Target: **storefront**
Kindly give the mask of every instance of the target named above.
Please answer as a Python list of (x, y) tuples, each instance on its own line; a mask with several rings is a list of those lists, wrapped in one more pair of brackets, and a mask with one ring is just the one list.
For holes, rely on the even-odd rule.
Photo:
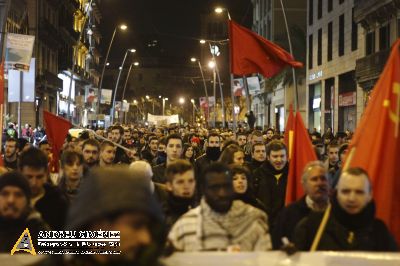
[(318, 132), (321, 132), (321, 82), (320, 82), (313, 84), (309, 85), (309, 118), (308, 116), (309, 122), (309, 129), (311, 132), (314, 127)]
[(354, 71), (350, 71), (339, 76), (339, 83), (338, 106), (338, 131), (342, 132), (348, 130), (354, 132), (357, 122), (357, 94), (356, 90), (357, 88), (354, 75), (355, 73)]

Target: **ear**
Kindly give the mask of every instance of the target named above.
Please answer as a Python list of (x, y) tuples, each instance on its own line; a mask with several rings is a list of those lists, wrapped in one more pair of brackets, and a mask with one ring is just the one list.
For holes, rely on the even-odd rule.
[(170, 182), (166, 182), (166, 184), (165, 184), (168, 191), (171, 192), (172, 192), (173, 188), (172, 187), (172, 183)]

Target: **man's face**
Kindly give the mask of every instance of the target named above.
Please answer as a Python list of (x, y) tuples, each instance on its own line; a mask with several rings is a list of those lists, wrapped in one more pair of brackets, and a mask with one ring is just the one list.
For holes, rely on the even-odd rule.
[(284, 149), (276, 151), (271, 150), (270, 154), (268, 157), (268, 159), (273, 167), (276, 169), (274, 170), (282, 170), (285, 166), (287, 162), (286, 150)]
[(233, 183), (231, 178), (227, 174), (223, 173), (209, 173), (205, 176), (206, 182), (204, 189), (204, 193), (205, 199), (208, 205), (215, 211), (221, 213), (225, 213), (229, 211), (231, 207), (233, 200), (234, 196)]
[(47, 179), (47, 168), (38, 168), (40, 169), (29, 167), (31, 166), (23, 166), (21, 173), (26, 177), (30, 186), (32, 197), (35, 197), (44, 192), (44, 184), (46, 183)]
[(240, 147), (241, 145), (241, 147), (245, 145), (247, 141), (247, 137), (243, 135), (239, 135), (237, 139), (237, 141), (239, 145)]
[(83, 164), (82, 164), (77, 160), (70, 164), (65, 164), (62, 169), (65, 177), (71, 181), (75, 181), (80, 179), (83, 175)]
[(260, 136), (253, 135), (251, 139), (251, 144), (253, 145), (259, 143), (263, 143), (263, 138), (264, 137)]
[(40, 146), (40, 150), (41, 150), (47, 155), (45, 156), (49, 156), (51, 152), (51, 146), (48, 144), (43, 144)]
[(166, 148), (165, 144), (161, 143), (159, 143), (157, 150), (159, 152), (165, 152)]
[(96, 163), (99, 159), (99, 154), (98, 147), (90, 145), (86, 144), (88, 145), (85, 145), (82, 151), (83, 158), (85, 163), (88, 165), (92, 165)]
[(208, 143), (208, 147), (220, 147), (220, 138), (217, 136), (211, 136), (210, 138), (209, 136)]
[(330, 165), (331, 164), (336, 164), (338, 162), (339, 158), (338, 151), (339, 153), (339, 148), (335, 147), (330, 147), (328, 151), (328, 156)]
[(116, 148), (113, 146), (108, 145), (103, 148), (103, 149), (100, 153), (100, 157), (103, 162), (107, 164), (112, 164), (114, 160), (116, 151)]
[(274, 135), (273, 131), (270, 130), (266, 132), (266, 135), (268, 140), (272, 140), (272, 139)]
[(166, 182), (167, 188), (174, 196), (184, 198), (192, 198), (194, 194), (195, 190), (195, 186), (196, 184), (194, 176), (194, 172), (193, 170), (189, 170), (184, 173), (175, 175), (172, 182)]
[(140, 255), (141, 251), (152, 243), (152, 235), (149, 227), (150, 223), (150, 219), (147, 215), (140, 213), (127, 212), (122, 214), (112, 221), (106, 220), (106, 219), (98, 221), (89, 229), (95, 231), (99, 230), (116, 231), (120, 231), (120, 244), (119, 249), (122, 253), (118, 256), (98, 255), (94, 255), (95, 260), (102, 263), (110, 263), (114, 261), (114, 265), (121, 265), (127, 262), (134, 263)]
[(28, 201), (25, 195), (22, 190), (18, 187), (14, 186), (5, 186), (0, 192), (0, 217), (10, 220), (8, 219), (14, 220), (20, 218), (27, 210), (28, 205)]
[(150, 150), (154, 152), (155, 152), (157, 151), (158, 141), (159, 140), (153, 139), (152, 139), (149, 144)]
[(179, 139), (170, 139), (167, 144), (166, 148), (167, 158), (169, 161), (173, 161), (180, 158), (182, 153), (182, 141)]
[(309, 170), (308, 177), (304, 181), (303, 186), (305, 194), (306, 194), (315, 202), (327, 202), (328, 200), (329, 184), (327, 178), (327, 174), (325, 169), (317, 166)]
[(361, 212), (370, 201), (372, 197), (372, 194), (370, 190), (370, 186), (369, 182), (365, 176), (355, 176), (345, 173), (343, 173), (340, 177), (337, 187), (337, 199), (339, 204), (347, 213), (352, 214), (357, 214)]
[(10, 158), (14, 156), (16, 154), (17, 150), (17, 145), (15, 141), (6, 141), (5, 146), (5, 156), (6, 158)]
[(121, 134), (119, 130), (117, 129), (113, 129), (111, 132), (111, 138), (113, 142), (119, 143), (121, 136)]
[(131, 138), (131, 132), (129, 131), (124, 131), (123, 139), (126, 140), (130, 140)]
[(252, 154), (252, 158), (257, 161), (260, 162), (264, 162), (266, 159), (266, 149), (265, 145), (256, 145), (254, 148), (254, 152)]

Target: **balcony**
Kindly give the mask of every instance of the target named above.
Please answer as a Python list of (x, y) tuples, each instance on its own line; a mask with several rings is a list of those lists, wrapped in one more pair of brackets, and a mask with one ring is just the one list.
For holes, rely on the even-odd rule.
[(379, 77), (385, 65), (391, 49), (386, 49), (361, 58), (356, 61), (356, 66), (355, 73), (356, 79), (360, 86), (364, 88), (364, 89), (368, 89), (372, 88), (376, 81)]
[(395, 17), (397, 13), (400, 8), (400, 0), (354, 0), (354, 18), (355, 22), (360, 23), (364, 28), (368, 30), (375, 27), (376, 23), (381, 24), (386, 21), (390, 20), (393, 16)]

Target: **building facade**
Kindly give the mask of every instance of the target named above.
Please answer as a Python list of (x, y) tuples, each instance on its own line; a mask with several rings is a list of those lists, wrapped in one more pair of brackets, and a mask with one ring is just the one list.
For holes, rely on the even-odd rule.
[(307, 114), (306, 125), (310, 129), (316, 128), (318, 132), (323, 132), (328, 128), (333, 128), (334, 132), (347, 130), (354, 131), (368, 101), (370, 92), (385, 64), (391, 45), (397, 38), (399, 26), (398, 20), (399, 14), (398, 1), (376, 1), (330, 0), (326, 1), (318, 0), (308, 0), (307, 31), (307, 92), (306, 96), (307, 102)]
[[(271, 78), (266, 78), (259, 76), (261, 91), (259, 94), (252, 96), (252, 101), (251, 108), (256, 116), (256, 123), (258, 126), (273, 127), (280, 131), (284, 131), (285, 122), (290, 104), (294, 104), (296, 96), (295, 87), (292, 81), (292, 73), (290, 69), (286, 69), (283, 73)], [(253, 30), (268, 40), (275, 43), (289, 51), (289, 44), (281, 4), (279, 0), (252, 0), (253, 6)], [(293, 50), (294, 57), (299, 61), (305, 62), (306, 46), (306, 24), (307, 4), (305, 0), (299, 1), (285, 1), (284, 6), (288, 24)], [(305, 70), (296, 70), (297, 93), (298, 97), (297, 108), (304, 117), (306, 112), (305, 96)]]

